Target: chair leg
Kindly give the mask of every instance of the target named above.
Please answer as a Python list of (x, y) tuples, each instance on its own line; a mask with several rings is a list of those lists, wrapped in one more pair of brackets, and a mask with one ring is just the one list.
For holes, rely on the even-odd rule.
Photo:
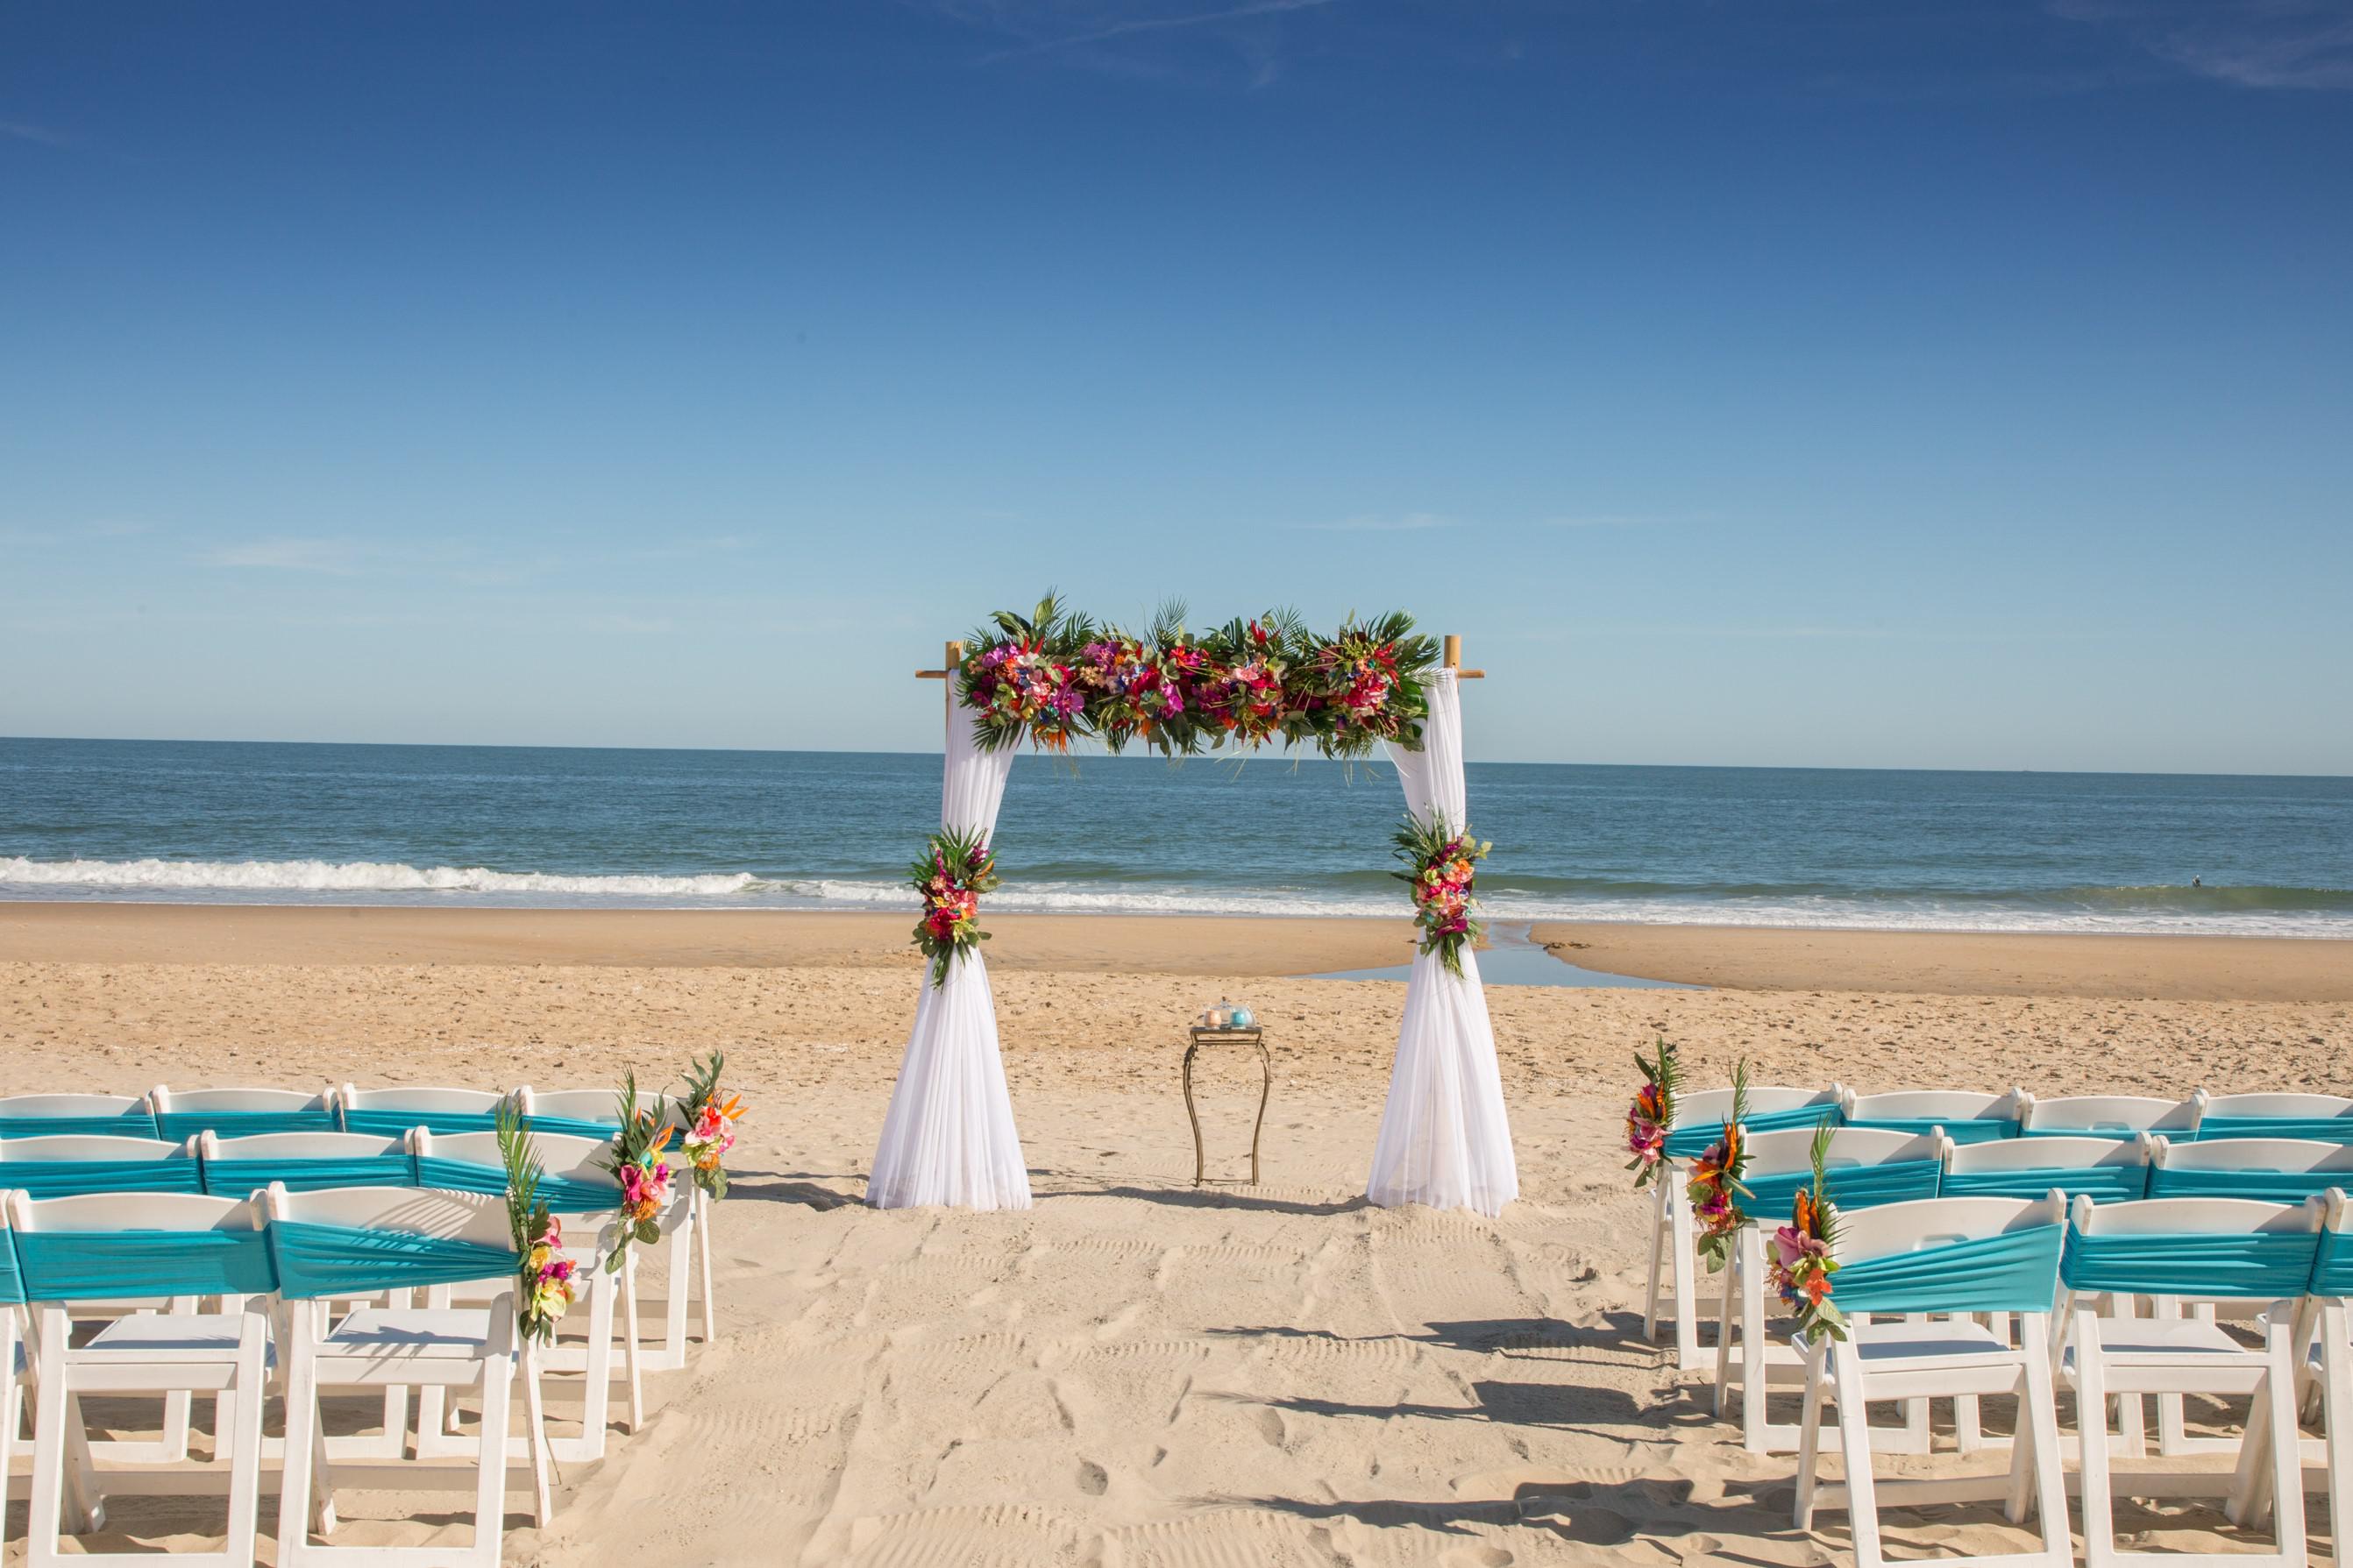
[(2040, 1316), (2022, 1316), (2019, 1324), (2026, 1382), (2017, 1425), (2018, 1442), (2031, 1446), (2035, 1500), (2047, 1560), (2055, 1568), (2063, 1568), (2073, 1559), (2056, 1413), (2055, 1388), (2044, 1338), (2048, 1331)]
[(37, 1389), (33, 1465), (25, 1541), (26, 1561), (30, 1568), (48, 1568), (61, 1560), (65, 1483), (69, 1448), (66, 1437), (69, 1422), (79, 1417), (78, 1403), (69, 1396), (64, 1355), (67, 1332), (61, 1312), (41, 1332)]
[(1765, 1329), (1764, 1268), (1760, 1234), (1755, 1226), (1744, 1227), (1736, 1241), (1741, 1268), (1740, 1310), (1741, 1360), (1743, 1366), (1741, 1408), (1744, 1448), (1750, 1453), (1766, 1453), (1768, 1383), (1767, 1347)]
[(1837, 1399), (1837, 1415), (1847, 1490), (1849, 1516), (1857, 1568), (1883, 1568), (1877, 1524), (1871, 1437), (1859, 1359), (1833, 1349), (1829, 1359)]
[(2348, 1531), (2353, 1530), (2353, 1345), (2348, 1345), (2347, 1311), (2341, 1302), (2332, 1301), (2323, 1308), (2321, 1332), (2326, 1336), (2322, 1344), (2321, 1394), (2327, 1438), (2330, 1529), (2339, 1560), (2353, 1560), (2353, 1542), (2348, 1542)]
[(2297, 1564), (2306, 1558), (2302, 1453), (2295, 1408), (2295, 1332), (2291, 1322), (2281, 1321), (2289, 1315), (2276, 1310), (2267, 1332), (2269, 1369), (2263, 1387), (2255, 1397), (2269, 1411), (2271, 1432), (2274, 1531), (2282, 1563)]
[(713, 1293), (712, 1221), (715, 1200), (698, 1191), (693, 1213), (700, 1286), (702, 1342), (707, 1346), (715, 1341), (715, 1297)]
[(2078, 1311), (2075, 1321), (2076, 1384), (2084, 1568), (2113, 1568), (2115, 1555), (2105, 1380), (2097, 1323), (2089, 1310)]
[(0, 1305), (0, 1533), (5, 1533), (15, 1442), (21, 1417), (23, 1384), (16, 1373), (16, 1356), (18, 1336), (16, 1309)]
[(625, 1331), (625, 1362), (628, 1385), (629, 1431), (633, 1434), (641, 1429), (644, 1418), (640, 1365), (641, 1345), (635, 1249), (633, 1246), (625, 1250), (619, 1277)]
[[(532, 1468), (535, 1526), (544, 1529), (553, 1518), (547, 1444), (540, 1367), (533, 1342), (525, 1340), (521, 1353), (525, 1394), (526, 1444)], [(501, 1466), (504, 1461), (504, 1426), (501, 1426), (499, 1449)]]
[(1793, 1521), (1796, 1529), (1809, 1531), (1812, 1529), (1819, 1479), (1818, 1474), (1822, 1394), (1825, 1384), (1823, 1373), (1828, 1339), (1823, 1335), (1808, 1343), (1803, 1377), (1799, 1466)]
[(227, 1531), (225, 1550), (230, 1563), (252, 1562), (258, 1531), (268, 1320), (262, 1310), (245, 1310), (233, 1389), (224, 1392), (216, 1405), (216, 1452), (226, 1449), (229, 1461)]
[[(1671, 1237), (1671, 1254), (1678, 1368), (1692, 1369), (1699, 1364), (1696, 1314), (1695, 1221), (1687, 1195), (1678, 1188), (1668, 1194)], [(1676, 1189), (1672, 1175), (1667, 1178), (1670, 1188)]]
[(1662, 1179), (1654, 1184), (1650, 1232), (1651, 1241), (1644, 1308), (1643, 1336), (1646, 1342), (1656, 1342), (1660, 1309), (1663, 1266), (1666, 1260), (1667, 1233), (1667, 1183)]
[(668, 1249), (668, 1287), (662, 1364), (672, 1368), (684, 1366), (691, 1274), (691, 1215), (684, 1217), (672, 1233)]
[(313, 1489), (324, 1490), (324, 1480), (314, 1470), (322, 1447), (315, 1377), (315, 1352), (305, 1314), (299, 1309), (290, 1315), (300, 1325), (290, 1345), (280, 1348), (287, 1363), (276, 1559), (279, 1568), (297, 1568), (308, 1553), (307, 1526), (311, 1522)]
[(1719, 1331), (1715, 1349), (1715, 1382), (1712, 1408), (1715, 1415), (1720, 1420), (1725, 1414), (1728, 1386), (1734, 1375), (1732, 1369), (1732, 1326), (1736, 1308), (1735, 1292), (1739, 1273), (1736, 1254), (1734, 1262), (1720, 1275)]
[(589, 1327), (585, 1356), (585, 1378), (580, 1458), (590, 1463), (603, 1457), (608, 1440), (614, 1322), (613, 1299), (619, 1283), (616, 1277), (598, 1272), (592, 1258), (580, 1264), (586, 1273), (589, 1305)]
[[(2146, 1398), (2137, 1393), (2117, 1396), (2117, 1432), (2120, 1447), (2129, 1458), (2145, 1458), (2148, 1452), (2145, 1419)], [(2128, 1293), (2118, 1293), (2113, 1298), (2115, 1317), (2119, 1320), (2135, 1320), (2137, 1315), (2137, 1300)]]
[(473, 1561), (485, 1568), (494, 1568), (500, 1562), (503, 1525), (508, 1434), (511, 1428), (511, 1404), (516, 1358), (511, 1353), (499, 1353), (482, 1363), (481, 1400), (482, 1409), (479, 1431), (477, 1497), (475, 1505)]

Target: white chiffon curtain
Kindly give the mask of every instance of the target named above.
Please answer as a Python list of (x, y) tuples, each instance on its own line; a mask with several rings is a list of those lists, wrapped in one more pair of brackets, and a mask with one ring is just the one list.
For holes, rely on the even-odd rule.
[[(1368, 1201), (1383, 1207), (1416, 1203), (1440, 1208), (1467, 1208), (1492, 1217), (1518, 1194), (1518, 1183), (1490, 1023), (1474, 953), (1465, 945), (1459, 978), (1434, 953), (1417, 953), (1413, 960), (1393, 1071), (1367, 1188)], [(1457, 829), (1469, 824), (1457, 673), (1445, 668), (1434, 679), (1420, 752), (1390, 747), (1409, 813), (1426, 821), (1434, 812)]]
[[(868, 1182), (868, 1203), (881, 1209), (940, 1205), (976, 1209), (1027, 1209), (1032, 1198), (1003, 1072), (993, 998), (983, 960), (976, 948), (968, 957), (950, 962), (944, 983), (934, 987), (926, 969), (915, 1019)], [(979, 746), (969, 708), (949, 701), (941, 825), (944, 831), (993, 832), (1016, 749), (985, 751)]]

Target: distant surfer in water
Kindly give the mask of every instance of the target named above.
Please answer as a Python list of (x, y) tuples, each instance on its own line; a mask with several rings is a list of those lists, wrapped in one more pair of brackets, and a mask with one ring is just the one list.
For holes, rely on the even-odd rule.
[(2202, 879), (2198, 876), (2193, 876), (2192, 885), (2193, 889), (2202, 888)]

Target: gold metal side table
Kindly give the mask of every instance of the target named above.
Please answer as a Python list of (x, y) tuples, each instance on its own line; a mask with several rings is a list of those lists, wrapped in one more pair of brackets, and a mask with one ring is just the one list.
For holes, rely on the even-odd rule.
[(1258, 1184), (1261, 1179), (1260, 1142), (1271, 1086), (1271, 1064), (1261, 1027), (1220, 1028), (1192, 1026), (1182, 1067), (1183, 1089), (1196, 1152), (1195, 1187), (1203, 1184), (1206, 1176), (1202, 1137), (1194, 1092), (1194, 1066), (1196, 1055), (1204, 1045), (1247, 1043), (1256, 1047), (1262, 1069), (1261, 1093), (1252, 1135), (1250, 1184)]

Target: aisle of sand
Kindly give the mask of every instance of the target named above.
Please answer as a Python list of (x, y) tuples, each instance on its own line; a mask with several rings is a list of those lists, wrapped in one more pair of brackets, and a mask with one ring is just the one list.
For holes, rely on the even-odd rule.
[[(512, 1559), (551, 1565), (743, 1563), (1251, 1567), (1263, 1564), (1810, 1563), (1844, 1548), (1843, 1521), (1827, 1513), (1812, 1539), (1788, 1528), (1789, 1459), (1747, 1457), (1657, 1351), (1632, 1337), (1643, 1205), (1628, 1194), (1614, 1147), (1632, 1047), (1666, 1031), (1709, 1079), (1746, 1052), (1769, 1079), (1949, 1082), (2182, 1092), (2193, 1085), (2345, 1089), (2346, 1004), (1495, 988), (1490, 994), (1526, 1196), (1497, 1221), (1360, 1205), (1403, 988), (1394, 984), (1010, 970), (997, 975), (1009, 1082), (1039, 1199), (1027, 1214), (871, 1213), (858, 1203), (918, 981), (897, 957), (859, 966), (804, 968), (0, 963), (0, 1068), (99, 1089), (253, 1081), (609, 1084), (629, 1065), (658, 1078), (691, 1052), (723, 1045), (754, 1103), (719, 1244), (723, 1333), (682, 1373), (653, 1380), (660, 1413), (599, 1468), (567, 1469), (558, 1521), (543, 1537), (516, 1514)], [(1176, 1072), (1182, 1019), (1221, 992), (1255, 1002), (1269, 1023), (1280, 1078), (1268, 1123), (1265, 1185), (1195, 1190)], [(1205, 1113), (1219, 1175), (1239, 1175), (1256, 1085), (1242, 1058), (1210, 1061)], [(1893, 1520), (1902, 1549), (2016, 1542), (1982, 1513), (1958, 1523)], [(2125, 1513), (2171, 1546), (2213, 1545), (2217, 1515)], [(361, 1521), (353, 1539), (417, 1540), (422, 1527)]]

